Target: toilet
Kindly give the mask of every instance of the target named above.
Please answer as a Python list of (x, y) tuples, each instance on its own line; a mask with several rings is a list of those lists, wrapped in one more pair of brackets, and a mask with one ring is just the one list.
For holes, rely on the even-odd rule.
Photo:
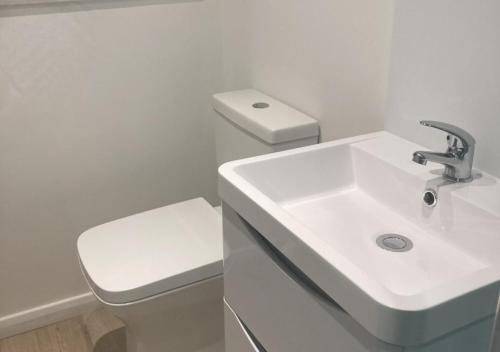
[[(125, 323), (127, 330), (127, 352), (224, 352), (222, 256), (222, 220), (219, 208), (214, 208), (205, 199), (197, 198), (155, 209), (110, 222), (93, 228), (80, 235), (77, 246), (81, 269), (91, 290), (100, 302)], [(217, 113), (216, 124), (216, 151), (218, 164), (237, 159), (314, 144), (318, 142), (319, 128), (316, 120), (258, 91), (250, 89), (217, 94), (213, 98), (213, 107)]]

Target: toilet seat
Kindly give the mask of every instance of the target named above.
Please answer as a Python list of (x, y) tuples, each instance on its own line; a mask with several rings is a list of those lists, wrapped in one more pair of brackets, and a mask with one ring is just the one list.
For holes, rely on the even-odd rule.
[(122, 304), (131, 303), (222, 274), (222, 220), (216, 210), (202, 198), (198, 198), (134, 215), (95, 227), (85, 232), (79, 237), (77, 246), (81, 265), (86, 278), (97, 297), (106, 303), (113, 304)]

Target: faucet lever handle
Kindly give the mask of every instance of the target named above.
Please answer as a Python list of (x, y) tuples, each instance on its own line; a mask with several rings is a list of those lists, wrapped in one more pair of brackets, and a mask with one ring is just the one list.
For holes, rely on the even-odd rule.
[[(476, 142), (474, 138), (471, 134), (464, 130), (456, 126), (447, 123), (436, 121), (424, 120), (419, 123), (424, 126), (435, 128), (448, 133), (447, 139), (449, 148), (454, 149), (463, 148), (465, 152), (474, 147)], [(458, 145), (459, 140), (462, 146)]]

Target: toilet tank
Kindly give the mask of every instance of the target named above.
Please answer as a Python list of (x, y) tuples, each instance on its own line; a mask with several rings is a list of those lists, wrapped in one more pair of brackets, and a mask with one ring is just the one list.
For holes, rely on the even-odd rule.
[(319, 126), (316, 120), (285, 104), (258, 91), (251, 89), (215, 94), (213, 98), (213, 106), (217, 114), (215, 127), (217, 163), (220, 165), (228, 161), (274, 152), (310, 145), (318, 143), (319, 133)]

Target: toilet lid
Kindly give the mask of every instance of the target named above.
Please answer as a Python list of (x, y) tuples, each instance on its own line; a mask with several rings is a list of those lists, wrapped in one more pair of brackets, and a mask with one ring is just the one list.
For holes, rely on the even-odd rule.
[(220, 215), (202, 197), (134, 215), (95, 227), (83, 233), (78, 240), (78, 249), (81, 265), (87, 280), (97, 296), (106, 303), (115, 304), (129, 303), (146, 298), (202, 280), (222, 274), (222, 227)]

